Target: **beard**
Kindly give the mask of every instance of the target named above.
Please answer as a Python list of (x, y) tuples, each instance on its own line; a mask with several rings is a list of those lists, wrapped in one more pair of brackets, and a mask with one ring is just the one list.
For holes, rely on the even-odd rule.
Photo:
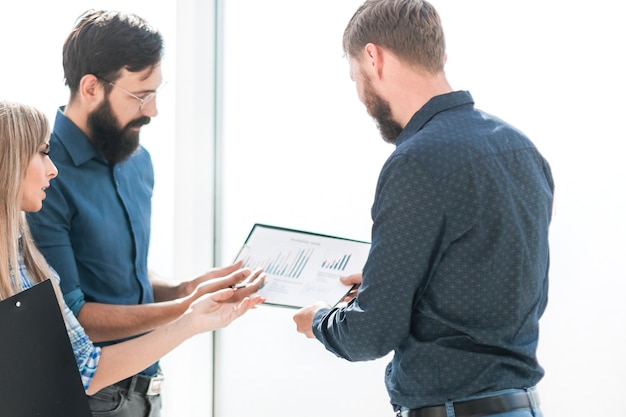
[(385, 142), (395, 145), (397, 137), (399, 136), (403, 129), (403, 127), (393, 119), (391, 108), (389, 102), (385, 100), (375, 92), (372, 86), (371, 81), (366, 74), (362, 73), (363, 85), (363, 100), (368, 113), (375, 121), (382, 137)]
[(150, 118), (145, 116), (133, 120), (125, 126), (121, 128), (118, 127), (118, 121), (113, 114), (111, 108), (108, 98), (99, 107), (88, 116), (88, 127), (91, 133), (90, 141), (102, 156), (112, 165), (126, 160), (135, 152), (139, 145), (139, 131), (132, 129), (134, 127), (138, 127), (150, 123)]

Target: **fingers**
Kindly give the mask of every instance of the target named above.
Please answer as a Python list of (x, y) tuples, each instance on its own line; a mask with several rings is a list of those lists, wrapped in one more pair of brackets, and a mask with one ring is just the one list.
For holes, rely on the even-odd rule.
[(348, 302), (356, 297), (362, 278), (362, 273), (357, 273), (348, 276), (344, 276), (340, 277), (340, 281), (345, 285), (352, 286), (342, 301), (344, 302)]
[(228, 304), (235, 311), (244, 310), (244, 313), (249, 308), (254, 307), (259, 304), (265, 302), (265, 298), (258, 295), (241, 297), (242, 298), (234, 301), (234, 295), (240, 291), (230, 288), (226, 288), (207, 295), (215, 304)]
[(306, 320), (296, 320), (294, 316), (294, 320), (296, 323), (297, 331), (300, 333), (304, 334), (307, 338), (315, 338), (314, 334), (310, 325), (308, 325)]
[(240, 260), (232, 264), (222, 267), (214, 268), (207, 272), (203, 275), (203, 279), (208, 280), (225, 277), (241, 269), (243, 264), (243, 260)]
[(320, 302), (311, 306), (303, 308), (299, 310), (294, 314), (293, 319), (296, 324), (296, 328), (298, 332), (304, 334), (308, 338), (315, 338), (312, 327), (313, 319), (316, 313), (319, 309), (324, 308), (330, 307), (326, 303)]
[(250, 288), (253, 289), (253, 292), (257, 290), (262, 286), (265, 281), (266, 275), (264, 271), (259, 268), (249, 274), (245, 279), (238, 283), (235, 287), (239, 289), (246, 288), (246, 289)]
[(350, 291), (341, 301), (342, 304), (346, 304), (356, 297), (357, 293), (356, 289), (352, 291)]
[[(239, 302), (257, 292), (265, 282), (265, 274), (260, 268), (252, 271), (248, 268), (240, 268), (225, 276), (213, 278), (199, 283), (188, 299), (191, 302), (205, 295), (211, 296), (211, 299), (219, 302), (223, 302), (227, 301), (233, 303)], [(219, 293), (218, 298), (214, 298), (210, 295)], [(253, 307), (260, 301), (252, 301)], [(232, 266), (229, 266), (222, 270), (230, 270)]]
[(241, 268), (231, 273), (226, 277), (225, 277), (229, 284), (227, 285), (232, 286), (242, 283), (250, 279), (250, 277), (255, 273), (248, 268)]
[(244, 280), (235, 284), (231, 285), (231, 288), (235, 289), (235, 292), (233, 296), (233, 301), (243, 299), (243, 298), (251, 295), (256, 292), (261, 288), (265, 281), (266, 275), (260, 268), (254, 271)]
[(228, 309), (228, 313), (226, 317), (226, 321), (220, 327), (225, 327), (235, 320), (242, 316), (251, 309), (256, 307), (259, 304), (265, 301), (264, 297), (256, 296), (253, 297), (246, 297), (237, 303), (232, 303), (228, 302), (222, 303), (222, 307)]
[(256, 307), (259, 304), (264, 302), (265, 298), (258, 296), (252, 297), (246, 297), (237, 304), (233, 304), (232, 307), (234, 316), (233, 320), (239, 317), (244, 314), (249, 310)]
[[(241, 282), (251, 275), (252, 271), (247, 268), (240, 269), (229, 272), (228, 274), (221, 276), (215, 276), (199, 283), (196, 289), (198, 291), (199, 295), (217, 291), (225, 288), (232, 287)], [(231, 270), (229, 266), (227, 270)]]
[(357, 273), (346, 276), (344, 276), (340, 277), (340, 281), (345, 285), (360, 285), (362, 280), (362, 273)]
[(213, 302), (220, 303), (224, 303), (230, 300), (232, 297), (235, 291), (234, 289), (227, 287), (208, 294), (206, 296), (212, 300)]
[(204, 332), (211, 331), (228, 326), (233, 321), (245, 314), (249, 310), (256, 307), (260, 303), (266, 300), (259, 296), (247, 297), (237, 302), (232, 302), (232, 295), (236, 291), (230, 288), (226, 288), (216, 292), (207, 294), (199, 298), (192, 304), (183, 317), (184, 322), (190, 324), (192, 329), (192, 334), (196, 334)]

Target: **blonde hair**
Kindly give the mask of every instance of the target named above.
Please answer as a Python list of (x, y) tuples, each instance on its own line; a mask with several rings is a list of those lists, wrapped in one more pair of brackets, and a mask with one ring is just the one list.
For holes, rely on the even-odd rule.
[(30, 162), (37, 152), (39, 147), (48, 140), (50, 133), (49, 124), (45, 115), (34, 107), (16, 102), (0, 101), (0, 300), (20, 292), (20, 284), (18, 266), (18, 253), (21, 252), (26, 267), (32, 280), (36, 283), (44, 280), (52, 275), (49, 266), (33, 242), (24, 214), (21, 208), (23, 184)]

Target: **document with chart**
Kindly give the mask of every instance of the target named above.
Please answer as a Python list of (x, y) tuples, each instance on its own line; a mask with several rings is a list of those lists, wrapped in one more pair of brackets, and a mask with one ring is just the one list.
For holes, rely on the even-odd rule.
[(341, 301), (351, 288), (341, 283), (338, 277), (361, 272), (369, 253), (370, 243), (366, 242), (262, 224), (255, 224), (235, 260), (243, 260), (243, 266), (253, 269), (261, 267), (266, 274), (265, 283), (258, 293), (266, 298), (266, 303), (285, 307), (298, 308), (304, 307), (319, 301), (324, 301), (332, 305)]

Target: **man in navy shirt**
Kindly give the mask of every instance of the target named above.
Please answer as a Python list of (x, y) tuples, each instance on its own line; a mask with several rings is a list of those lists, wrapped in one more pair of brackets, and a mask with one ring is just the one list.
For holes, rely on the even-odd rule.
[[(139, 143), (139, 129), (157, 115), (156, 96), (163, 83), (161, 64), (163, 41), (160, 33), (137, 15), (105, 11), (89, 11), (82, 16), (64, 44), (63, 61), (66, 83), (71, 91), (69, 103), (58, 110), (50, 142), (50, 156), (61, 173), (47, 191), (47, 198), (40, 213), (28, 213), (28, 221), (37, 244), (50, 264), (59, 274), (66, 304), (74, 313), (92, 341), (105, 345), (146, 333), (178, 318), (197, 297), (247, 279), (249, 286), (236, 290), (237, 298), (242, 299), (258, 289), (262, 282), (262, 274), (243, 269), (237, 264), (214, 270), (193, 280), (177, 283), (162, 279), (148, 269), (147, 259), (150, 234), (151, 202), (154, 180), (151, 156)], [(106, 388), (89, 398), (93, 414), (114, 412), (117, 417), (160, 416), (160, 389), (162, 377), (157, 362), (138, 375)]]
[(360, 284), (357, 294), (344, 305), (333, 308), (322, 302), (299, 310), (294, 316), (298, 331), (321, 341), (330, 352), (351, 361), (373, 360), (395, 352), (386, 372), (386, 385), (393, 408), (399, 416), (418, 417), (542, 416), (535, 386), (545, 373), (536, 358), (540, 318), (547, 304), (549, 259), (548, 234), (553, 198), (553, 182), (549, 165), (525, 135), (502, 120), (476, 109), (469, 92), (452, 90), (444, 74), (445, 43), (438, 13), (428, 2), (419, 0), (368, 0), (355, 12), (344, 33), (343, 43), (359, 98), (376, 122), (384, 139), (396, 146), (381, 171), (371, 212), (373, 221), (370, 254), (361, 274), (341, 278), (346, 284)]

